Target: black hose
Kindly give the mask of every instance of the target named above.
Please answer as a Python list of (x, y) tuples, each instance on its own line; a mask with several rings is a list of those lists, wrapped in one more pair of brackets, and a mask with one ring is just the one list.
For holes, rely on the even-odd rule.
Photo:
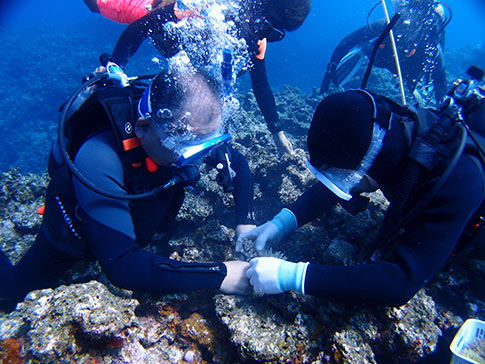
[(485, 151), (481, 144), (476, 138), (473, 134), (473, 133), (470, 127), (466, 121), (464, 120), (459, 121), (462, 123), (463, 127), (467, 130), (468, 134), (472, 140), (475, 144), (479, 152), (480, 159), (481, 159), (483, 164), (485, 165)]
[[(65, 129), (67, 121), (70, 118), (67, 117), (69, 110), (79, 94), (85, 89), (92, 86), (100, 81), (108, 79), (108, 74), (104, 73), (89, 80), (79, 87), (69, 100), (65, 106), (59, 123), (57, 140), (61, 156), (64, 162), (74, 177), (83, 185), (94, 192), (106, 197), (121, 200), (133, 200), (146, 198), (154, 195), (172, 186), (178, 182), (180, 177), (176, 176), (164, 185), (158, 187), (148, 192), (137, 194), (128, 195), (118, 194), (103, 190), (87, 179), (76, 167), (71, 160), (67, 150), (65, 134)], [(136, 78), (141, 80), (143, 76)]]
[(382, 1), (378, 1), (375, 5), (373, 5), (371, 9), (369, 11), (367, 17), (367, 25), (370, 30), (371, 28), (370, 20), (369, 20), (372, 13), (375, 9), (381, 2)]
[(361, 89), (366, 89), (367, 84), (375, 59), (379, 46), (387, 35), (396, 23), (400, 17), (400, 13), (396, 13), (384, 29), (379, 37), (375, 41), (369, 62), (361, 84)]

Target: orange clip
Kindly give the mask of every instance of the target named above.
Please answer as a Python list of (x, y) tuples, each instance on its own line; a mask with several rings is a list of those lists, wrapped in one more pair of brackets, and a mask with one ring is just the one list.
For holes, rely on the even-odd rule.
[(146, 169), (147, 167), (148, 172), (152, 173), (158, 170), (158, 166), (151, 158), (147, 157), (145, 160), (146, 164)]

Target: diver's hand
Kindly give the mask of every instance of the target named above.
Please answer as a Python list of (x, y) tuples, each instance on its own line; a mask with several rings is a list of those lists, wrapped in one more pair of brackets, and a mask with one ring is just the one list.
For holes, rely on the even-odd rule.
[(265, 257), (263, 258), (255, 258), (250, 261), (250, 267), (247, 272), (247, 276), (255, 293), (277, 294), (283, 292), (278, 281), (278, 269), (283, 260), (272, 257)]
[(95, 68), (94, 72), (91, 73), (87, 76), (83, 77), (82, 81), (83, 83), (88, 81), (97, 76), (106, 72), (106, 68), (102, 66)]
[(230, 294), (236, 294), (243, 295), (251, 293), (252, 288), (247, 277), (247, 271), (249, 267), (249, 263), (241, 261), (226, 261), (224, 263), (227, 269), (227, 274), (222, 283), (220, 289), (223, 293)]
[(82, 78), (82, 81), (83, 83), (88, 81), (95, 77), (100, 75), (101, 74), (106, 72), (106, 68), (102, 66), (95, 68), (94, 72), (93, 72), (86, 76)]
[(304, 294), (304, 282), (308, 263), (299, 262), (295, 263), (272, 257), (253, 258), (250, 262), (250, 267), (247, 272), (248, 277), (255, 293), (276, 294), (289, 291), (296, 291)]
[(240, 224), (236, 226), (235, 233), (235, 239), (237, 240), (240, 235), (244, 233), (248, 232), (256, 228), (256, 225), (252, 224)]
[(278, 132), (273, 134), (272, 135), (275, 143), (279, 152), (282, 154), (288, 153), (289, 154), (293, 154), (293, 148), (291, 143), (282, 130)]
[(100, 66), (96, 68), (94, 72), (95, 75), (102, 74), (100, 73), (105, 73), (106, 71), (106, 67), (102, 66)]
[(335, 62), (330, 62), (327, 66), (327, 70), (325, 75), (322, 81), (320, 91), (321, 94), (326, 94), (330, 86), (330, 82), (335, 78), (337, 65)]
[(278, 228), (274, 223), (270, 222), (266, 222), (266, 223), (257, 227), (250, 231), (240, 235), (237, 240), (235, 248), (236, 252), (243, 252), (243, 240), (250, 240), (255, 242), (255, 246), (256, 250), (261, 251), (265, 246), (267, 242), (277, 242), (283, 238), (283, 236), (280, 232)]

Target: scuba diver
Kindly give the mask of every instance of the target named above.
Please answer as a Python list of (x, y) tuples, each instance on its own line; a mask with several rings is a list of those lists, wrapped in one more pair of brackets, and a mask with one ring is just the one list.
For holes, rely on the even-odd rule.
[[(410, 92), (415, 94), (418, 99), (428, 101), (433, 93), (437, 104), (448, 90), (443, 60), (443, 53), (445, 33), (445, 28), (451, 20), (451, 9), (444, 4), (434, 0), (401, 0), (396, 8), (401, 17), (393, 29), (398, 54), (405, 85)], [(359, 29), (345, 37), (336, 47), (327, 66), (327, 70), (321, 84), (320, 92), (325, 95), (328, 91), (331, 83), (341, 88), (354, 76), (362, 62), (369, 57), (374, 42), (387, 24), (386, 20), (382, 19)], [(388, 69), (393, 75), (397, 73), (390, 39), (387, 37), (380, 45), (375, 62), (376, 67)], [(422, 82), (422, 87), (417, 84)]]
[[(172, 260), (143, 250), (154, 234), (175, 218), (184, 199), (184, 186), (194, 185), (200, 176), (195, 164), (214, 148), (226, 143), (230, 136), (226, 134), (221, 119), (222, 110), (218, 84), (202, 70), (187, 72), (173, 70), (160, 72), (146, 87), (142, 87), (134, 80), (124, 79), (120, 67), (107, 63), (107, 73), (97, 76), (84, 84), (64, 107), (57, 140), (51, 151), (48, 168), (51, 181), (47, 189), (42, 226), (33, 245), (16, 265), (12, 266), (4, 254), (0, 251), (0, 296), (8, 297), (13, 304), (21, 300), (31, 290), (51, 287), (78, 260), (97, 260), (111, 283), (126, 289), (143, 290), (157, 294), (205, 289), (219, 290), (226, 293), (244, 293), (249, 285), (244, 273), (249, 263), (243, 262), (190, 263)], [(247, 165), (238, 171), (235, 193), (235, 200), (249, 199), (251, 193), (248, 187), (249, 169)], [(233, 164), (242, 162), (234, 150)]]
[(247, 274), (255, 292), (273, 294), (292, 290), (329, 299), (356, 304), (399, 306), (405, 303), (441, 269), (450, 256), (473, 249), (473, 258), (481, 259), (474, 254), (481, 250), (484, 254), (485, 177), (485, 88), (479, 84), (484, 72), (472, 66), (469, 70), (470, 79), (457, 81), (438, 110), (402, 106), (385, 97), (360, 89), (329, 95), (318, 105), (309, 129), (307, 141), (309, 156), (306, 165), (319, 181), (288, 207), (283, 209), (270, 221), (239, 237), (235, 248), (241, 252), (244, 243), (253, 242), (257, 250), (262, 250), (267, 243), (276, 242), (301, 226), (318, 218), (338, 203), (349, 212), (357, 213), (366, 209), (368, 199), (360, 194), (380, 188), (390, 203), (377, 239), (376, 249), (361, 247), (370, 259), (363, 259), (359, 264), (344, 266), (321, 265), (304, 262), (295, 263), (271, 257), (252, 258)]
[[(275, 42), (283, 39), (286, 31), (294, 31), (302, 25), (310, 10), (311, 5), (310, 0), (267, 0), (261, 1), (251, 0), (242, 4), (240, 12), (235, 18), (235, 22), (248, 46), (252, 65), (249, 71), (253, 90), (256, 100), (271, 133), (278, 150), (282, 153), (291, 153), (293, 149), (291, 143), (286, 136), (277, 112), (274, 96), (267, 77), (265, 59), (265, 55), (267, 42)], [(178, 22), (182, 19), (193, 14), (183, 9), (183, 1), (165, 1), (151, 12), (128, 25), (120, 37), (112, 53), (114, 59), (121, 67), (125, 67), (130, 57), (134, 54), (145, 39), (149, 37), (162, 56), (169, 58), (179, 51), (184, 45), (167, 32), (164, 27), (167, 22)]]

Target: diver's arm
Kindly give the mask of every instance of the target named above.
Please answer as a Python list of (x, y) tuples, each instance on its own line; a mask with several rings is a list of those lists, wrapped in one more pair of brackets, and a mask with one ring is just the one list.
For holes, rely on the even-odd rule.
[(351, 49), (357, 46), (363, 46), (374, 38), (376, 38), (384, 28), (386, 24), (384, 19), (374, 23), (369, 26), (362, 27), (343, 38), (341, 42), (337, 46), (332, 54), (330, 61), (327, 65), (327, 70), (321, 84), (321, 93), (327, 93), (331, 81), (335, 81), (335, 74), (337, 66), (342, 59), (348, 54)]
[(268, 126), (268, 128), (272, 134), (282, 131), (282, 125), (277, 112), (276, 107), (275, 98), (267, 77), (266, 68), (264, 59), (260, 60), (255, 57), (252, 57), (253, 66), (250, 70), (250, 75), (253, 91), (258, 105)]
[(166, 23), (171, 20), (176, 21), (172, 4), (156, 9), (143, 17), (133, 22), (127, 26), (121, 35), (113, 51), (112, 56), (116, 63), (122, 67), (125, 67), (129, 60), (136, 52), (144, 40), (149, 36), (152, 31), (156, 31)]
[[(112, 283), (122, 288), (134, 290), (139, 289), (149, 292), (161, 294), (194, 290), (199, 289), (219, 289), (226, 275), (226, 266), (222, 263), (192, 263), (176, 261), (147, 252), (140, 248), (133, 238), (124, 234), (117, 229), (113, 229), (92, 218), (82, 210), (83, 226), (88, 239), (91, 252), (99, 262), (105, 274)], [(117, 216), (121, 217), (125, 212), (121, 211)]]
[(355, 31), (348, 35), (338, 44), (333, 53), (330, 62), (338, 63), (352, 48), (358, 45), (363, 45), (368, 42), (380, 35), (386, 24), (385, 20), (381, 20), (373, 23), (369, 26), (365, 26)]
[(149, 27), (148, 27), (144, 17), (142, 17), (127, 26), (121, 35), (112, 53), (113, 58), (118, 65), (125, 67), (131, 57), (135, 54), (137, 50), (144, 40), (148, 37), (149, 31)]
[(231, 168), (237, 173), (233, 181), (234, 187), (233, 195), (234, 197), (236, 212), (236, 221), (238, 225), (243, 224), (254, 224), (253, 215), (253, 200), (254, 190), (252, 177), (247, 160), (241, 153), (229, 146), (229, 151), (231, 155)]
[[(83, 223), (83, 229), (87, 239), (91, 253), (100, 263), (103, 270), (112, 283), (127, 289), (141, 289), (156, 293), (164, 293), (206, 288), (219, 288), (225, 276), (225, 265), (221, 263), (188, 263), (173, 261), (167, 258), (148, 253), (141, 249), (135, 240), (134, 226), (128, 201), (112, 199), (100, 195), (90, 190), (81, 184), (74, 177), (73, 184), (77, 200), (80, 206), (79, 213)], [(80, 149), (75, 159), (75, 164), (82, 174), (100, 188), (119, 194), (127, 194), (123, 182), (123, 166), (114, 148), (115, 143), (113, 137), (108, 133), (103, 133), (89, 140)], [(92, 155), (96, 155), (96, 162), (93, 163)]]
[(329, 266), (310, 264), (306, 272), (305, 293), (330, 299), (358, 304), (362, 303), (375, 305), (398, 306), (407, 302), (430, 279), (439, 271), (449, 257), (461, 235), (465, 226), (484, 198), (484, 184), (481, 173), (473, 160), (468, 156), (463, 156), (446, 182), (424, 209), (418, 214), (408, 226), (402, 241), (396, 250), (393, 259), (389, 261), (382, 261), (376, 264), (366, 264), (350, 266)]
[[(227, 144), (212, 151), (204, 160), (206, 164), (216, 169), (219, 164), (223, 166), (222, 170), (218, 170), (217, 183), (223, 187), (225, 192), (229, 192), (232, 189), (235, 204), (237, 225), (250, 225), (254, 224), (253, 217), (253, 202), (254, 190), (252, 177), (247, 160), (243, 155)], [(231, 171), (235, 172), (235, 176), (232, 176)], [(230, 169), (227, 167), (229, 162)]]
[(292, 204), (288, 208), (292, 211), (295, 216), (299, 227), (314, 220), (330, 210), (340, 199), (333, 194), (330, 190), (321, 183), (316, 183), (306, 191)]
[(96, 0), (84, 0), (84, 2), (91, 12), (98, 13), (100, 12), (98, 7), (97, 2)]

